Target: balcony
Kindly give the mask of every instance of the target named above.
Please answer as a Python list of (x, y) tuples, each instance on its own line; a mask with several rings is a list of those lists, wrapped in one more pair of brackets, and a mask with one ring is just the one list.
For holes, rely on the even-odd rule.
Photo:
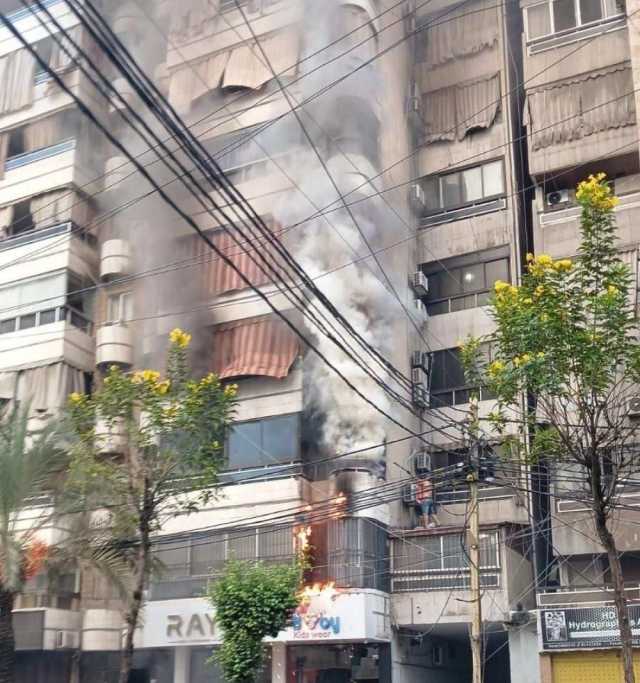
[(109, 280), (115, 277), (126, 275), (131, 273), (132, 264), (130, 246), (127, 240), (118, 239), (106, 240), (101, 246), (100, 257), (100, 277), (104, 280)]
[(130, 367), (133, 363), (133, 333), (131, 329), (125, 325), (117, 322), (116, 324), (103, 326), (98, 329), (96, 335), (96, 362), (98, 365), (111, 364), (116, 364)]
[[(574, 205), (562, 209), (550, 210), (538, 213), (538, 223), (535, 237), (540, 252), (547, 253), (554, 258), (570, 256), (577, 252), (580, 238), (580, 206)], [(640, 215), (640, 192), (637, 191), (619, 195), (620, 202), (614, 209), (618, 231), (619, 244), (633, 244), (636, 240), (635, 233)]]
[[(587, 606), (613, 604), (614, 600), (612, 586), (594, 586), (590, 585), (582, 587), (567, 587), (539, 592), (537, 598), (538, 607), (544, 608)], [(627, 585), (625, 589), (627, 600), (631, 602), (640, 602), (640, 585)]]
[[(472, 602), (470, 587), (469, 563), (463, 545), (464, 537), (461, 529), (450, 527), (425, 531), (399, 532), (392, 542), (391, 573), (392, 601), (396, 623), (403, 627), (425, 627), (437, 623), (465, 623), (471, 620)], [(480, 534), (480, 561), (484, 619), (490, 622), (500, 622), (516, 602), (532, 607), (533, 597), (531, 589), (532, 571), (530, 563), (523, 555), (519, 543), (513, 543), (506, 529), (487, 529)]]
[(18, 316), (0, 321), (0, 370), (15, 369), (25, 366), (45, 365), (57, 361), (64, 361), (72, 366), (89, 372), (93, 370), (94, 360), (94, 346), (91, 321), (78, 311), (68, 306), (57, 306)]
[(34, 609), (18, 609), (13, 611), (13, 621), (17, 651), (37, 650), (79, 649), (80, 643), (81, 612), (52, 608), (36, 608)]
[(67, 139), (44, 148), (24, 153), (8, 158), (5, 163), (5, 176), (0, 182), (0, 189), (4, 203), (10, 204), (50, 190), (53, 188), (71, 186), (84, 187), (90, 193), (93, 189), (92, 182), (96, 176), (87, 163), (86, 154), (82, 155), (75, 139)]

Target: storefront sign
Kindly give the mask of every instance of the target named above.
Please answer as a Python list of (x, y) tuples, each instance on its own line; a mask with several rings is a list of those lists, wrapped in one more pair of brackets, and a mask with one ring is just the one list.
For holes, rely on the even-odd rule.
[[(616, 610), (612, 607), (596, 607), (592, 608), (577, 608), (542, 610), (540, 616), (541, 642), (543, 650), (583, 649), (615, 647), (620, 645), (620, 641)], [(640, 646), (640, 606), (630, 606), (628, 610), (632, 631), (634, 646)]]
[(138, 647), (164, 647), (172, 645), (185, 645), (212, 644), (220, 641), (216, 626), (213, 608), (207, 601), (201, 598), (192, 598), (183, 600), (153, 601), (146, 603), (143, 616), (142, 641)]

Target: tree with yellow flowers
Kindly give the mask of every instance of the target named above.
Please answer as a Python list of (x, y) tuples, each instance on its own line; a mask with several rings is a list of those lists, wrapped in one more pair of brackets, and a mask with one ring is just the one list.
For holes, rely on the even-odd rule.
[[(187, 355), (191, 336), (179, 329), (171, 331), (165, 376), (154, 370), (123, 372), (117, 365), (110, 368), (99, 391), (92, 395), (72, 394), (69, 399), (69, 412), (75, 438), (71, 450), (71, 463), (66, 484), (67, 492), (77, 500), (80, 509), (103, 511), (101, 525), (92, 524), (87, 543), (102, 545), (106, 555), (118, 556), (120, 582), (126, 601), (124, 646), (122, 651), (119, 682), (127, 683), (132, 662), (134, 633), (139, 621), (145, 592), (152, 572), (152, 537), (167, 520), (177, 515), (195, 511), (215, 493), (218, 472), (223, 464), (225, 435), (233, 414), (237, 386), (222, 386), (216, 375), (210, 374), (200, 380), (190, 379)], [(121, 444), (119, 448), (110, 447), (115, 441)]]
[[(620, 495), (630, 477), (640, 473), (640, 424), (628, 416), (629, 399), (640, 392), (640, 352), (630, 270), (617, 256), (614, 208), (618, 201), (602, 173), (579, 184), (576, 196), (581, 208), (581, 243), (575, 259), (553, 260), (549, 255), (527, 255), (527, 267), (519, 287), (497, 281), (490, 308), (497, 330), (487, 339), (471, 339), (463, 345), (462, 355), (467, 375), (478, 385), (485, 385), (497, 395), (497, 407), (490, 417), (492, 428), (502, 435), (513, 415), (520, 415), (521, 436), (511, 437), (517, 451), (534, 462), (544, 460), (556, 470), (556, 495), (578, 501), (589, 508), (597, 538), (608, 557), (621, 638), (625, 683), (633, 683), (632, 636), (619, 554), (611, 523), (621, 502)], [(484, 360), (478, 352), (481, 340), (491, 343), (492, 361)], [(530, 396), (529, 411), (519, 413), (523, 395)]]

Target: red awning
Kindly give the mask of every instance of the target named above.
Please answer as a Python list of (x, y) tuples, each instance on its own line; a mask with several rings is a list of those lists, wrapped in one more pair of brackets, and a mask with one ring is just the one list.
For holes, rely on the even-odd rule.
[(229, 378), (245, 376), (266, 376), (278, 378), (286, 377), (300, 350), (299, 338), (283, 321), (272, 316), (262, 316), (223, 324), (214, 329), (213, 370), (221, 378)]

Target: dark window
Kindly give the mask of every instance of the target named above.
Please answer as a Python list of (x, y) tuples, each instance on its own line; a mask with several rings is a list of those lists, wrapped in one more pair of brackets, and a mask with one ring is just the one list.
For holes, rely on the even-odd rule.
[(554, 0), (553, 5), (553, 14), (555, 31), (558, 32), (576, 27), (576, 13), (575, 11), (574, 0)]
[(25, 131), (24, 126), (19, 127), (9, 131), (9, 139), (7, 151), (7, 158), (11, 158), (15, 156), (25, 153), (26, 149), (25, 145), (24, 132)]
[(430, 215), (488, 201), (504, 195), (504, 172), (502, 159), (444, 175), (425, 178), (422, 182), (425, 197), (426, 215)]
[(13, 318), (0, 321), (0, 334), (3, 334), (13, 332), (16, 330), (16, 318)]
[[(479, 394), (481, 399), (487, 399), (492, 398), (486, 389), (471, 385), (466, 382), (464, 370), (461, 361), (459, 348), (452, 348), (433, 352), (433, 357), (431, 381), (431, 408), (461, 404), (469, 402), (472, 393)], [(488, 345), (485, 350), (488, 356)]]
[(253, 467), (260, 467), (283, 463), (293, 462), (299, 459), (300, 449), (299, 413), (262, 419), (235, 424), (230, 432), (227, 445), (228, 469), (232, 470)]
[[(48, 37), (39, 41), (32, 46), (44, 63), (48, 65), (50, 61), (53, 49), (54, 42), (53, 37)], [(37, 76), (42, 73), (47, 73), (46, 69), (40, 66), (40, 65), (36, 60), (35, 67), (35, 75)]]
[(435, 315), (463, 310), (487, 304), (496, 281), (510, 281), (508, 247), (470, 254), (443, 261), (423, 268), (428, 278), (429, 291), (425, 299), (429, 315)]
[(9, 233), (14, 236), (34, 229), (34, 224), (33, 217), (30, 210), (30, 199), (13, 205), (13, 218)]
[(39, 324), (43, 325), (52, 323), (56, 321), (56, 315), (57, 309), (48, 309), (40, 312), (39, 316)]
[(31, 314), (20, 316), (19, 321), (19, 329), (21, 330), (28, 329), (32, 328), (36, 326), (36, 314), (35, 313)]

